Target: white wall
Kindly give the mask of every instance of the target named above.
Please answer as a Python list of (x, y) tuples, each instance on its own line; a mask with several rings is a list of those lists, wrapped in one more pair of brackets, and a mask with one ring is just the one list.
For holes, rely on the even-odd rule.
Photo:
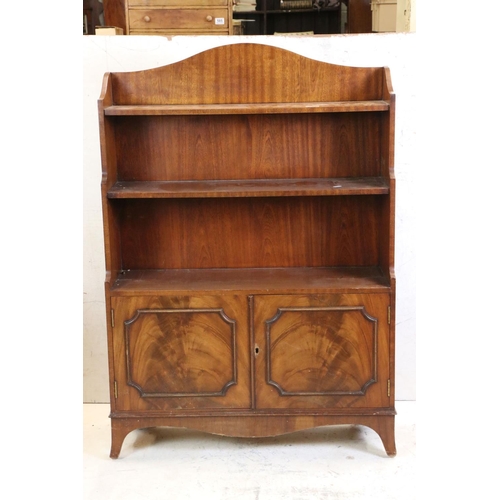
[(416, 32), (416, 0), (397, 0), (397, 7), (396, 32)]
[(412, 400), (416, 399), (415, 378), (416, 302), (415, 209), (416, 145), (416, 38), (414, 34), (390, 34), (339, 35), (308, 37), (283, 36), (279, 37), (181, 37), (91, 36), (83, 37), (84, 90), (83, 101), (83, 129), (84, 151), (83, 163), (84, 281), (83, 339), (84, 349), (84, 402), (109, 402), (108, 384), (104, 295), (104, 257), (100, 189), (101, 174), (97, 104), (105, 71), (131, 71), (153, 68), (174, 62), (215, 46), (243, 42), (264, 43), (284, 48), (315, 59), (337, 64), (357, 66), (389, 66), (396, 95), (396, 123), (395, 172), (397, 185), (396, 204), (396, 263), (397, 293), (396, 324), (396, 400)]

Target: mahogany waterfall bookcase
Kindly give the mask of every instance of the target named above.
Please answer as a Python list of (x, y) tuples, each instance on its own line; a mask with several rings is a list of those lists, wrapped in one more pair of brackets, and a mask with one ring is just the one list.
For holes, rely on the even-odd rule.
[(106, 271), (105, 286), (111, 404), (111, 457), (118, 458), (125, 435), (134, 429), (161, 426), (185, 427), (227, 436), (252, 437), (274, 436), (314, 427), (338, 424), (366, 425), (378, 433), (388, 455), (394, 455), (395, 302), (394, 247), (395, 205), (394, 150), (395, 100), (388, 67), (348, 67), (321, 62), (278, 48), (256, 43), (236, 43), (207, 50), (174, 64), (143, 71), (106, 73), (98, 104), (102, 165), (102, 193)]

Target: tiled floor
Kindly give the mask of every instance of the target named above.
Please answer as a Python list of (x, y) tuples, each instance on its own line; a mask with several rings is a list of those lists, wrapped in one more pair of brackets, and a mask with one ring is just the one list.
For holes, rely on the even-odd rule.
[(321, 500), (325, 499), (412, 500), (416, 498), (416, 475), (415, 471), (416, 451), (416, 402), (397, 402), (396, 433), (397, 457), (388, 458), (377, 434), (369, 428), (352, 426), (325, 427), (274, 438), (248, 440), (219, 437), (189, 430), (168, 428), (133, 431), (126, 437), (119, 460), (109, 459), (110, 436), (109, 405), (84, 404), (84, 500), (227, 500)]

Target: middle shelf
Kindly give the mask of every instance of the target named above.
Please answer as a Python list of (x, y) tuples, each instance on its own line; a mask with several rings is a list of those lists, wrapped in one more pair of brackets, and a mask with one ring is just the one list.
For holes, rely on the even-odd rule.
[(118, 181), (109, 189), (107, 195), (109, 199), (144, 198), (178, 198), (247, 197), (302, 196), (362, 195), (381, 195), (388, 194), (389, 190), (387, 180), (382, 177), (360, 177), (358, 178), (311, 178), (289, 179), (255, 179), (233, 180), (212, 180), (164, 181)]
[(203, 292), (212, 291), (218, 294), (239, 292), (265, 294), (277, 294), (290, 293), (290, 289), (297, 293), (368, 293), (387, 292), (390, 288), (389, 280), (378, 266), (343, 266), (341, 267), (235, 268), (215, 269), (135, 269), (122, 271), (111, 287), (111, 295), (154, 295), (159, 294)]

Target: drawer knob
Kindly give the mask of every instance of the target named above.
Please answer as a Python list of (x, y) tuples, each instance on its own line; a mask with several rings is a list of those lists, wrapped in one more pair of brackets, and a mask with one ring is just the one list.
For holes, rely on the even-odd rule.
[(209, 22), (211, 22), (213, 18), (212, 16), (208, 15), (207, 17), (206, 15), (206, 20)]
[(150, 22), (151, 20), (150, 16), (145, 16), (144, 19), (145, 22)]

